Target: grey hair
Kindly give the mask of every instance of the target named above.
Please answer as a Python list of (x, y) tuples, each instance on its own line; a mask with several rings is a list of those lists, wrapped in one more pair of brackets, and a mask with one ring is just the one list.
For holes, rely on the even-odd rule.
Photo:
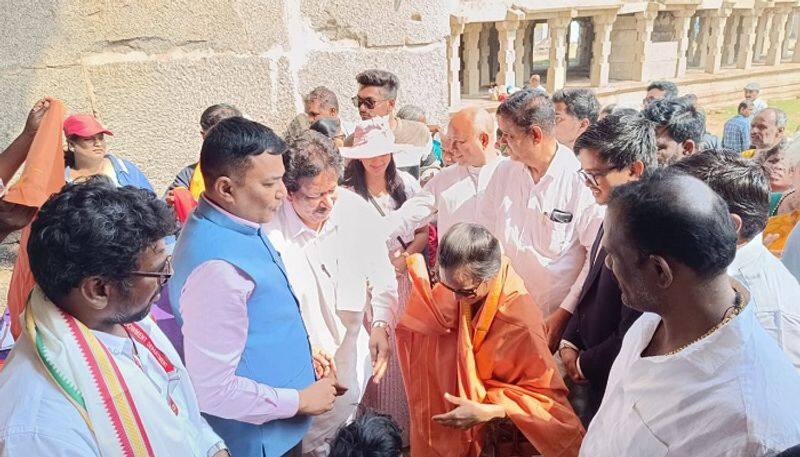
[(788, 115), (782, 110), (777, 108), (771, 107), (762, 109), (760, 113), (769, 112), (767, 111), (775, 113), (776, 125), (779, 128), (785, 128), (787, 124), (788, 120)]
[(445, 234), (441, 240), (438, 250), (438, 262), (441, 268), (449, 270), (465, 267), (472, 277), (481, 281), (485, 281), (493, 277), (499, 272), (501, 265), (501, 250), (499, 241), (483, 226), (471, 223), (459, 223), (452, 226)]
[(426, 114), (423, 109), (415, 105), (405, 105), (397, 112), (396, 116), (401, 119), (420, 122), (423, 122), (422, 119), (426, 118)]

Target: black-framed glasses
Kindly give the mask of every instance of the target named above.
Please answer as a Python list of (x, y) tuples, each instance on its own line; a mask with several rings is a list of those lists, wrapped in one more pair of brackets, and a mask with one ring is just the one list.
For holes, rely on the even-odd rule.
[(611, 172), (620, 169), (620, 167), (609, 167), (604, 169), (594, 170), (589, 171), (582, 169), (578, 170), (578, 173), (581, 178), (593, 186), (598, 186), (597, 178), (605, 177), (607, 175)]
[(160, 272), (151, 272), (135, 270), (130, 273), (132, 275), (144, 277), (149, 277), (158, 278), (159, 287), (163, 287), (166, 283), (172, 276), (174, 273), (172, 269), (171, 260), (171, 256), (168, 256), (165, 262), (163, 270)]
[(351, 100), (355, 108), (360, 108), (362, 104), (368, 109), (374, 109), (378, 103), (386, 102), (389, 99), (380, 100), (376, 100), (370, 97), (362, 98), (358, 96), (353, 96)]
[(480, 287), (483, 284), (481, 283), (476, 286), (472, 288), (466, 289), (459, 289), (453, 288), (441, 281), (439, 282), (443, 287), (452, 292), (458, 296), (468, 299), (471, 299), (477, 297), (477, 291)]

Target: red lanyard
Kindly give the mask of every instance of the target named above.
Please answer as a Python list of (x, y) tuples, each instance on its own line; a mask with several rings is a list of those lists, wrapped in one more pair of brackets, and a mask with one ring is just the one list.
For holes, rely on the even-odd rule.
[[(123, 324), (123, 326), (131, 337), (149, 350), (158, 363), (170, 378), (176, 370), (174, 366), (163, 352), (157, 348), (148, 334), (136, 323)], [(167, 390), (167, 400), (172, 411), (177, 416), (180, 411)], [(133, 358), (141, 370), (143, 368), (138, 358)]]

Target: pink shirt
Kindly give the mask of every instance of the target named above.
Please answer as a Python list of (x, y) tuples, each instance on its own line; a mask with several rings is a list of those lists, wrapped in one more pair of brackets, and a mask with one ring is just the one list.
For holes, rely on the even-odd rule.
[[(179, 302), (184, 323), (182, 328), (186, 366), (195, 388), (201, 411), (218, 417), (256, 424), (293, 417), (297, 414), (299, 406), (299, 392), (294, 389), (275, 388), (235, 374), (247, 339), (248, 324), (247, 302), (256, 284), (241, 270), (224, 260), (211, 260), (200, 265), (189, 276), (182, 290)], [(254, 227), (259, 225), (237, 217), (206, 199), (209, 204), (238, 223)]]

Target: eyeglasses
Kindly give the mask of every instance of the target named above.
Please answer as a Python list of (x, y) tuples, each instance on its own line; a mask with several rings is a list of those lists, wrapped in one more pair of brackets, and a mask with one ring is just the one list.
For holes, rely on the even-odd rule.
[(368, 97), (366, 98), (362, 98), (358, 96), (351, 97), (351, 100), (355, 108), (360, 108), (361, 105), (363, 105), (368, 109), (374, 109), (377, 104), (388, 101), (388, 99), (380, 100), (376, 100), (372, 98)]
[(607, 175), (611, 172), (620, 169), (620, 167), (609, 167), (604, 169), (589, 171), (582, 169), (579, 170), (578, 173), (581, 178), (593, 186), (598, 186), (597, 178), (603, 177)]
[(174, 272), (173, 273), (171, 262), (171, 256), (168, 256), (165, 262), (163, 270), (160, 272), (133, 271), (129, 274), (137, 276), (158, 278), (159, 287), (163, 287), (166, 283), (172, 276)]
[(477, 297), (477, 291), (483, 283), (480, 283), (476, 286), (472, 288), (466, 289), (459, 289), (453, 288), (441, 281), (439, 282), (443, 287), (452, 292), (458, 296), (468, 299), (471, 299)]

